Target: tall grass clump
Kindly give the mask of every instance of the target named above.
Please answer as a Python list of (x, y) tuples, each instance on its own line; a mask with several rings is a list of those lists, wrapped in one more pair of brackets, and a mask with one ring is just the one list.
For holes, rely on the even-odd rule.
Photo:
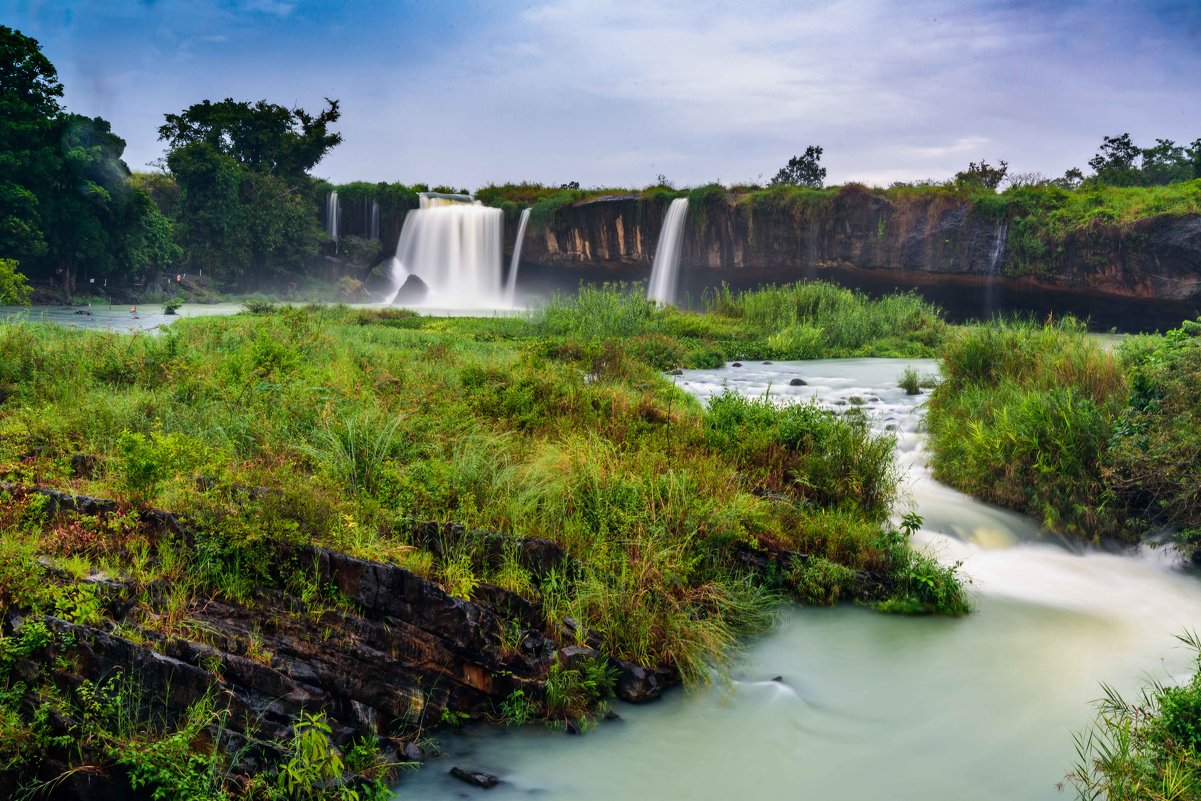
[(913, 293), (889, 295), (875, 302), (859, 292), (818, 281), (768, 287), (734, 294), (727, 286), (705, 296), (705, 303), (711, 313), (735, 319), (765, 339), (767, 346), (763, 355), (775, 358), (814, 358), (831, 355), (897, 355), (918, 356), (932, 354), (946, 332), (946, 325), (940, 310)]
[(856, 410), (840, 416), (813, 403), (780, 406), (767, 397), (750, 399), (728, 391), (710, 400), (705, 426), (711, 443), (734, 456), (747, 480), (763, 491), (788, 493), (818, 507), (859, 508), (878, 515), (886, 511), (894, 496), (898, 476), (893, 453), (894, 438), (873, 433), (866, 415)]
[(1117, 359), (1087, 335), (1082, 324), (1070, 319), (1044, 325), (1018, 322), (989, 324), (966, 329), (949, 340), (943, 356), (943, 383), (932, 393), (927, 417), (935, 476), (961, 489), (999, 504), (1035, 515), (1051, 529), (1090, 539), (1119, 533), (1123, 518), (1100, 474), (1115, 421), (1127, 401), (1128, 385)]
[(660, 331), (664, 314), (652, 301), (647, 300), (641, 287), (618, 284), (597, 287), (582, 285), (575, 296), (557, 294), (546, 304), (531, 314), (535, 330), (545, 335), (566, 337), (584, 340), (634, 336)]
[(1193, 676), (1181, 686), (1172, 686), (1153, 680), (1142, 689), (1137, 699), (1126, 699), (1113, 687), (1103, 686), (1103, 697), (1096, 703), (1097, 717), (1091, 728), (1074, 736), (1077, 758), (1067, 777), (1081, 801), (1104, 799), (1108, 801), (1195, 801), (1201, 798), (1201, 642), (1195, 634), (1189, 633), (1178, 638), (1196, 653)]
[(1108, 486), (1130, 511), (1152, 525), (1173, 528), (1177, 540), (1195, 559), (1201, 542), (1201, 321), (1188, 321), (1163, 336), (1134, 338), (1124, 343), (1119, 355), (1130, 376), (1130, 402), (1117, 421), (1104, 474)]

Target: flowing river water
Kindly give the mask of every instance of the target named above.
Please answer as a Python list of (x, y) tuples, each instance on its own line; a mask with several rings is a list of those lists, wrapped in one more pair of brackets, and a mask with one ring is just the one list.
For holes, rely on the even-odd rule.
[[(935, 361), (852, 359), (760, 364), (684, 373), (677, 381), (703, 401), (724, 389), (787, 401), (816, 400), (838, 410), (861, 400), (878, 427), (896, 432), (898, 459), (907, 472), (900, 511), (916, 510), (926, 521), (913, 545), (933, 550), (942, 562), (960, 561), (971, 582), (975, 611), (963, 619), (896, 617), (846, 605), (827, 610), (786, 606), (774, 631), (750, 643), (730, 682), (695, 691), (673, 691), (658, 703), (640, 707), (617, 704), (621, 721), (602, 722), (581, 738), (532, 726), (514, 731), (478, 724), (440, 738), (446, 754), (400, 782), (399, 797), (417, 799), (526, 799), (710, 801), (808, 798), (919, 801), (1035, 801), (1073, 797), (1056, 787), (1074, 760), (1072, 733), (1088, 725), (1102, 682), (1133, 692), (1148, 675), (1171, 682), (1188, 676), (1192, 657), (1174, 636), (1201, 623), (1201, 581), (1161, 550), (1121, 555), (1066, 547), (1041, 538), (1036, 524), (1021, 515), (988, 506), (932, 480), (920, 432), (923, 396), (906, 396), (896, 381), (906, 366), (933, 373)], [(454, 765), (495, 773), (504, 781), (490, 791), (477, 790), (446, 775)], [(789, 386), (799, 376), (807, 386)]]

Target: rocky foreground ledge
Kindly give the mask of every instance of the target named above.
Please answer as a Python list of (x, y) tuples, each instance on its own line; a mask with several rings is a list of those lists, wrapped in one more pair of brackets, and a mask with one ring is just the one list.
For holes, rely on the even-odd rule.
[[(207, 696), (230, 710), (227, 725), (211, 734), (218, 746), (237, 758), (234, 770), (252, 774), (280, 761), (279, 743), (287, 739), (302, 712), (324, 711), (338, 746), (367, 735), (382, 738), (385, 756), (399, 763), (423, 758), (415, 739), (445, 724), (496, 716), (500, 703), (518, 690), (537, 703), (543, 699), (548, 673), (557, 660), (569, 665), (582, 657), (607, 659), (592, 648), (576, 644), (570, 619), (548, 627), (538, 605), (496, 585), (480, 585), (471, 601), (450, 596), (436, 584), (402, 568), (305, 545), (280, 554), (280, 559), (310, 566), (322, 599), (341, 598), (333, 604), (269, 589), (258, 590), (250, 602), (235, 603), (216, 596), (196, 602), (183, 612), (173, 606), (170, 586), (142, 586), (125, 579), (94, 575), (82, 580), (93, 586), (104, 607), (103, 623), (85, 626), (59, 617), (37, 617), (55, 635), (43, 651), (17, 659), (11, 673), (32, 687), (47, 677), (65, 693), (121, 675), (132, 676), (157, 712), (171, 720)], [(78, 769), (78, 742), (46, 754), (39, 773), (46, 781), (61, 777), (47, 797), (66, 799), (125, 799), (133, 797), (119, 768)], [(635, 703), (653, 700), (679, 679), (674, 673), (609, 658), (619, 698)], [(46, 495), (54, 515), (105, 513), (116, 508), (113, 502), (46, 489), (26, 490), (8, 484), (0, 489)], [(520, 559), (538, 577), (552, 569), (571, 570), (568, 558), (555, 542), (520, 540)], [(418, 525), (415, 537), (432, 544), (446, 542), (463, 533), (460, 527), (429, 523)], [(145, 525), (188, 535), (173, 515), (156, 509), (139, 513)], [(16, 637), (33, 618), (14, 604), (5, 610), (4, 636)], [(167, 633), (145, 625), (147, 604), (153, 618), (187, 617)], [(54, 718), (48, 722), (54, 733), (71, 734), (75, 721)], [(0, 793), (9, 798), (16, 789), (14, 780), (0, 773)], [(47, 579), (65, 581), (69, 578), (46, 561)], [(490, 536), (500, 550), (508, 536), (497, 534)]]

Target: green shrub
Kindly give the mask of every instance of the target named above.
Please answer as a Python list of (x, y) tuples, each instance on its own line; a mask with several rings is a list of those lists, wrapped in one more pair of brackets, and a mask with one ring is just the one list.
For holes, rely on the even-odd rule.
[(789, 583), (800, 600), (808, 604), (828, 606), (841, 600), (854, 598), (860, 581), (858, 572), (848, 566), (831, 561), (823, 557), (813, 557), (794, 566), (788, 577)]
[(1114, 423), (1128, 396), (1127, 380), (1113, 355), (1088, 337), (1082, 327), (1070, 318), (1056, 324), (1002, 323), (967, 328), (948, 343), (943, 356), (943, 381), (930, 397), (927, 418), (935, 476), (961, 489), (999, 504), (1035, 515), (1050, 529), (1090, 539), (1121, 532), (1125, 521), (1101, 475)]
[[(1080, 800), (1106, 798), (1112, 801), (1161, 801), (1165, 799), (1192, 801), (1201, 797), (1201, 694), (1201, 659), (1200, 655), (1194, 665), (1194, 674), (1184, 686), (1165, 686), (1158, 682), (1149, 682), (1137, 700), (1129, 701), (1111, 687), (1103, 686), (1104, 696), (1097, 704), (1097, 717), (1091, 728), (1074, 736), (1077, 759), (1068, 776)], [(1193, 633), (1179, 638), (1201, 655), (1201, 644)]]
[(893, 456), (894, 438), (873, 433), (867, 417), (857, 409), (840, 416), (814, 402), (784, 406), (778, 405), (767, 398), (749, 399), (728, 390), (710, 400), (705, 420), (710, 444), (735, 457), (741, 467), (762, 489), (793, 494), (813, 505), (828, 507), (856, 507), (875, 514), (886, 510), (895, 493), (897, 475)]

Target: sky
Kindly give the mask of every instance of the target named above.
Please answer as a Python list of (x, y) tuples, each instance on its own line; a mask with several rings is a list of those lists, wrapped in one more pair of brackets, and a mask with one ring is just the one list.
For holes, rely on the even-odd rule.
[(511, 181), (642, 187), (664, 176), (678, 186), (765, 181), (808, 145), (821, 145), (829, 183), (946, 179), (976, 160), (1008, 160), (1010, 171), (1056, 177), (1072, 166), (1084, 168), (1104, 136), (1128, 132), (1144, 147), (1160, 137), (1186, 143), (1201, 137), (1201, 2), (893, 0), (711, 2), (707, 0), (398, 1), (238, 0), (0, 0), (0, 22), (37, 39), (59, 72), (69, 111), (106, 118), (127, 142), (125, 161), (137, 171), (164, 155), (156, 132), (165, 115), (205, 99), (265, 100), (317, 112), (327, 97), (340, 100), (342, 141), (313, 172), (338, 184), (352, 180), (418, 182), (474, 188)]

